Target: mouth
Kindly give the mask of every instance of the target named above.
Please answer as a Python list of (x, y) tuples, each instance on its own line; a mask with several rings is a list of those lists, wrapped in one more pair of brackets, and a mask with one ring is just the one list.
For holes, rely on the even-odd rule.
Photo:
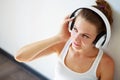
[(73, 42), (73, 46), (78, 47), (81, 45), (76, 42)]

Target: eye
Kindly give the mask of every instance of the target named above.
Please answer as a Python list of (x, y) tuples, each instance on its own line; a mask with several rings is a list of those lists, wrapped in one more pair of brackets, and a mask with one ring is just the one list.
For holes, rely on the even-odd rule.
[(90, 38), (88, 35), (84, 34), (82, 34), (82, 37), (86, 39)]

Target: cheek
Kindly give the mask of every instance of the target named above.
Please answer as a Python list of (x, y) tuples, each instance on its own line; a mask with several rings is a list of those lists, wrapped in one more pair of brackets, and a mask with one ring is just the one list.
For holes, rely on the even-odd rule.
[(86, 45), (93, 45), (94, 39), (95, 41), (96, 36), (94, 36), (88, 39), (82, 40), (82, 44), (83, 43)]
[(81, 40), (81, 42), (84, 46), (88, 46), (93, 45), (93, 41), (95, 40), (91, 39), (88, 39), (84, 40), (85, 39)]
[(85, 46), (90, 45), (92, 43), (88, 40), (81, 40), (81, 43)]
[[(89, 39), (85, 39), (87, 38), (83, 39), (85, 38), (79, 38), (80, 42), (83, 46), (88, 46), (93, 45), (93, 40), (94, 42), (95, 38)], [(74, 41), (76, 37), (77, 33), (76, 33), (73, 31), (71, 31), (71, 37), (72, 41)]]

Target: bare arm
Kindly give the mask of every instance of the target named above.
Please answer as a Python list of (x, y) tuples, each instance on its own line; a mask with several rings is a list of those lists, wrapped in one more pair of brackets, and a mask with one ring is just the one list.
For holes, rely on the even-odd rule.
[[(20, 62), (25, 62), (30, 61), (39, 54), (45, 50), (47, 50), (47, 52), (45, 53), (49, 53), (48, 54), (54, 52), (55, 52), (55, 49), (51, 46), (55, 46), (53, 45), (60, 43), (59, 37), (55, 36), (50, 38), (49, 38), (45, 40), (40, 41), (33, 43), (30, 44), (23, 47), (18, 51), (16, 56), (15, 57), (16, 60)], [(44, 55), (48, 55), (46, 54), (44, 54)], [(42, 54), (41, 55), (42, 57)]]
[(20, 62), (27, 62), (33, 60), (42, 56), (44, 56), (54, 52), (60, 52), (61, 48), (62, 50), (63, 44), (61, 47), (60, 45), (65, 43), (67, 41), (70, 36), (70, 34), (68, 30), (68, 25), (69, 21), (73, 20), (74, 19), (70, 19), (68, 15), (64, 20), (63, 24), (62, 25), (61, 31), (55, 36), (44, 40), (33, 43), (30, 44), (23, 47), (18, 51), (16, 56), (15, 57), (16, 60)]

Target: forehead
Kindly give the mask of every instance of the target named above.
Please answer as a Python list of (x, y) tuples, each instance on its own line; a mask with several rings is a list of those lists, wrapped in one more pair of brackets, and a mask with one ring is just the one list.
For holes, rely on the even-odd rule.
[(80, 31), (91, 34), (96, 34), (97, 33), (96, 26), (85, 19), (80, 16), (78, 16), (75, 21), (75, 25), (74, 23), (75, 27), (79, 30), (77, 31)]

